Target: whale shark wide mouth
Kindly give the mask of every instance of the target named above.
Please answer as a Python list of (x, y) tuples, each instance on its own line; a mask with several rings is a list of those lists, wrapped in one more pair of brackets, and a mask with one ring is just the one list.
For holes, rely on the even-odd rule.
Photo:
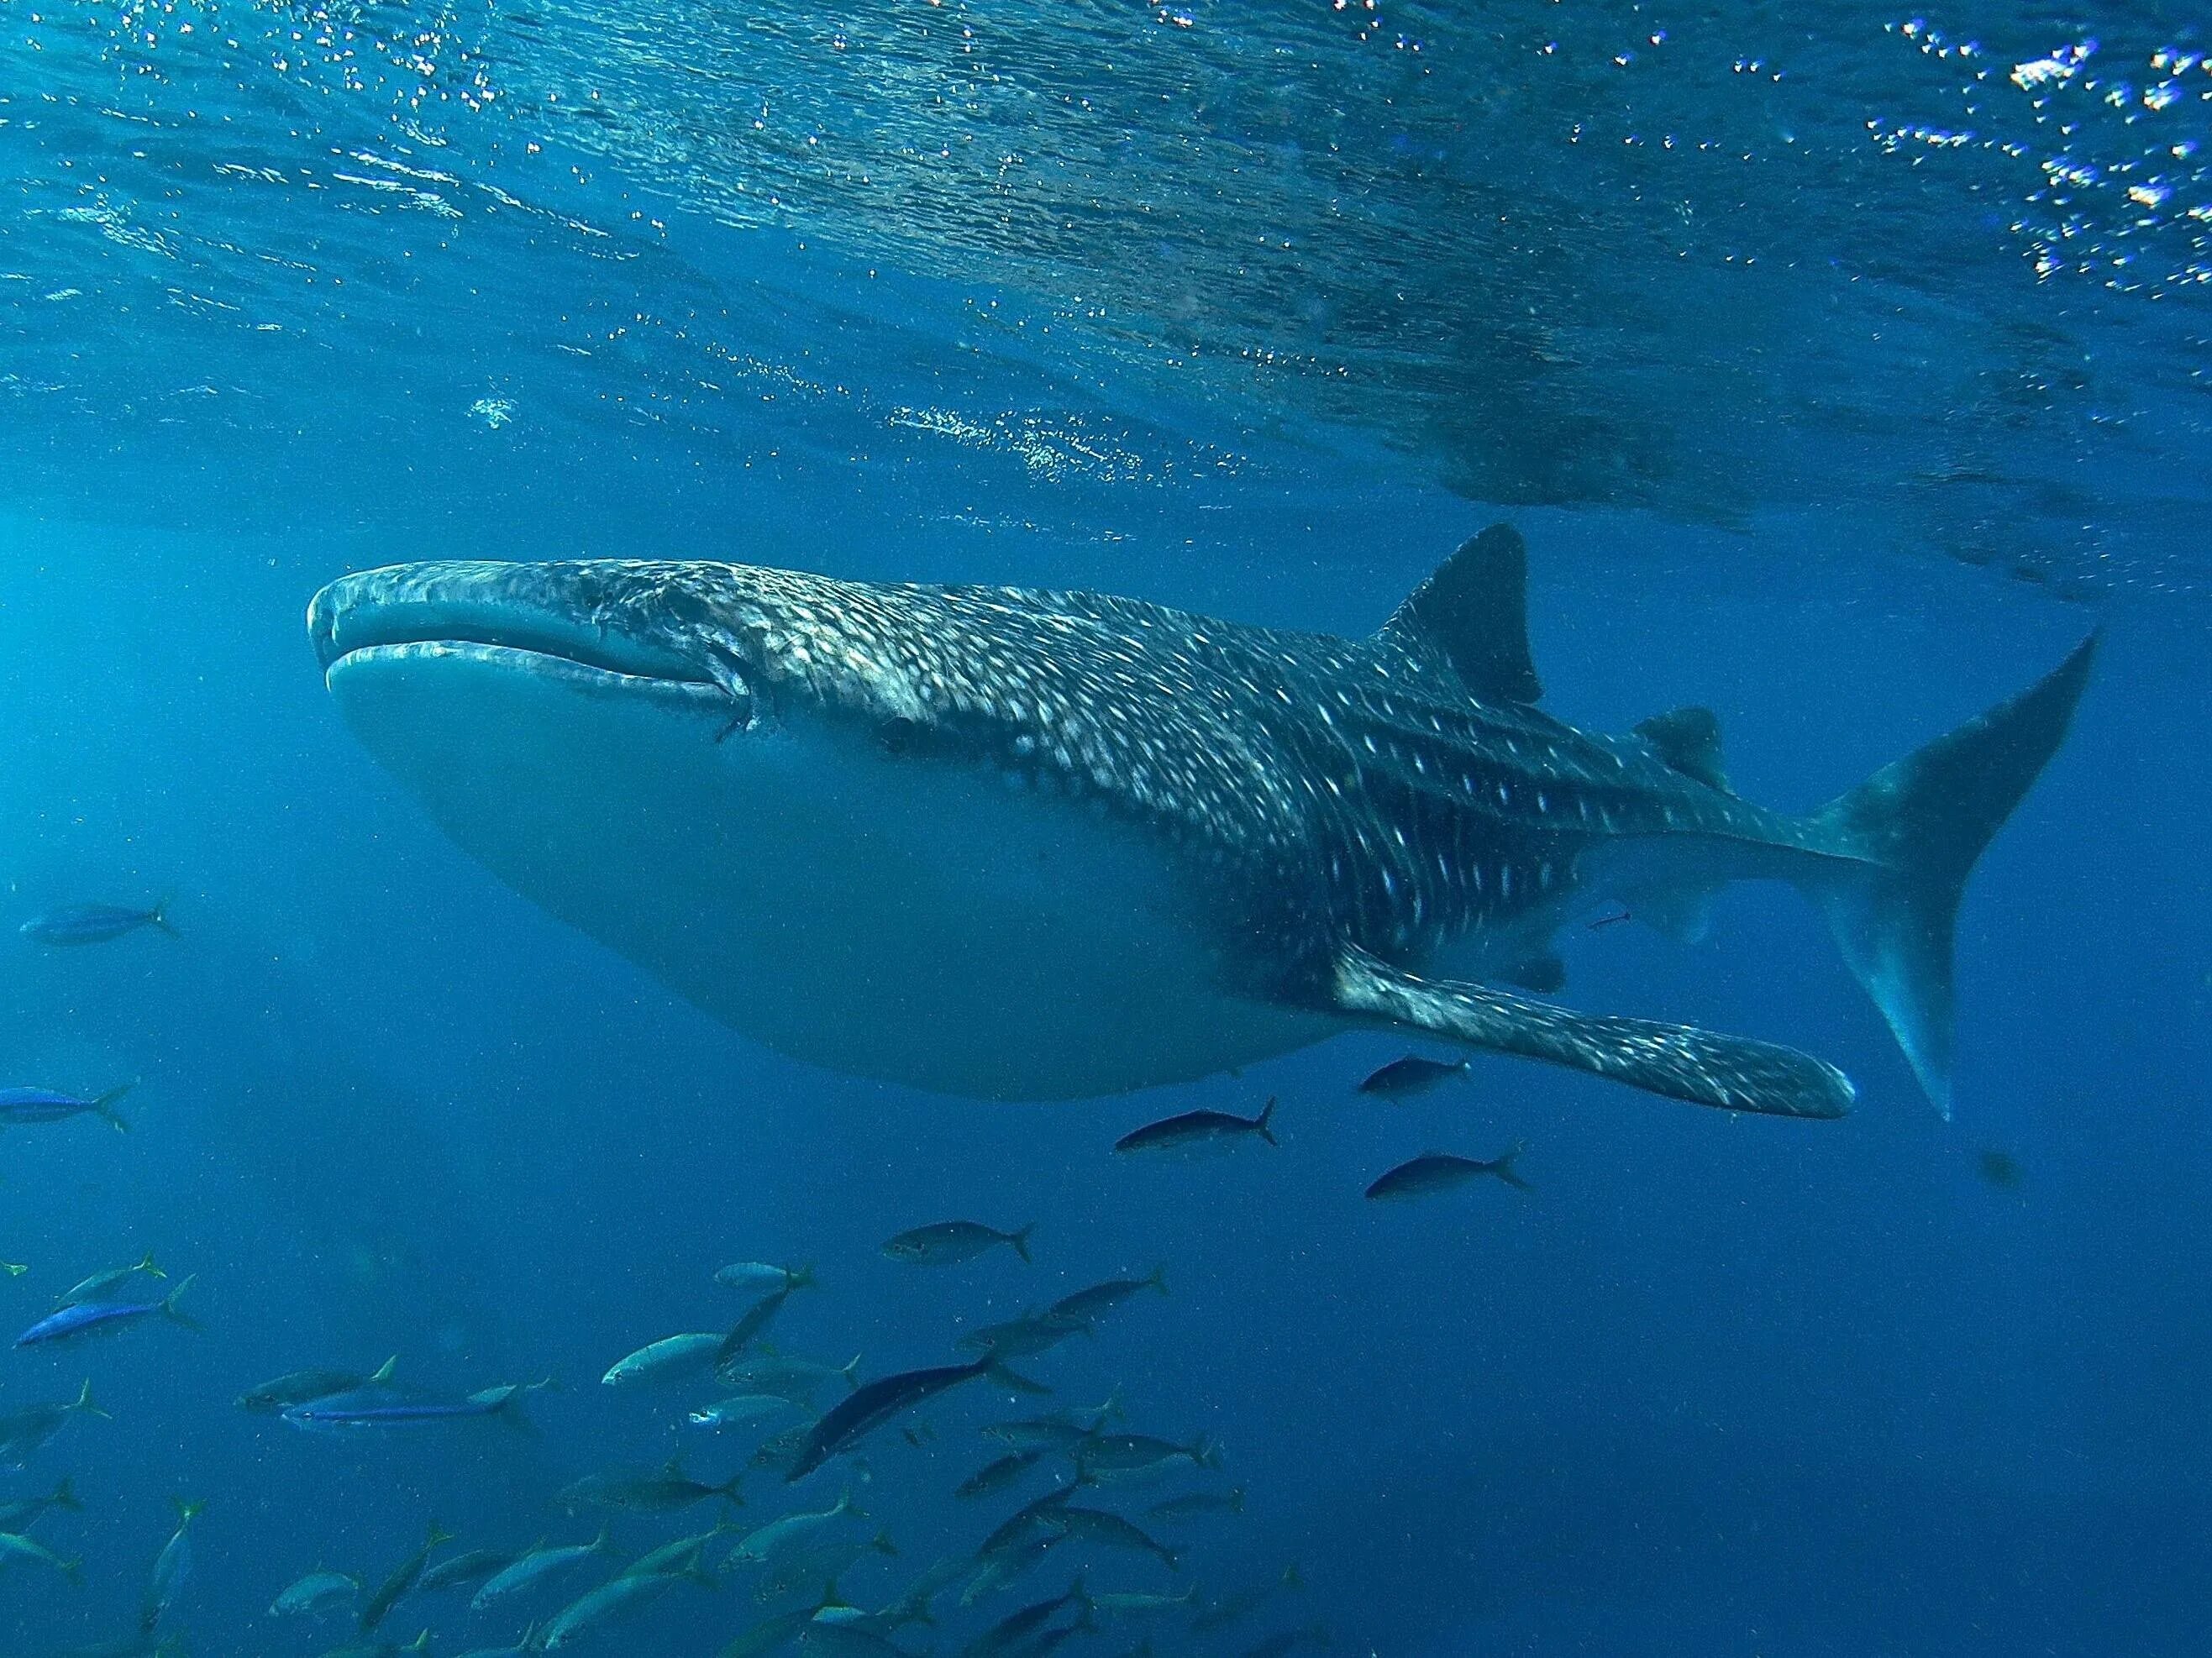
[(317, 594), (309, 609), (310, 635), (326, 677), (343, 665), (364, 665), (459, 658), (588, 682), (605, 682), (603, 688), (665, 689), (724, 699), (732, 689), (728, 671), (719, 677), (682, 655), (581, 617), (507, 594), (472, 592), (462, 583), (458, 592), (382, 579), (384, 572), (337, 581)]

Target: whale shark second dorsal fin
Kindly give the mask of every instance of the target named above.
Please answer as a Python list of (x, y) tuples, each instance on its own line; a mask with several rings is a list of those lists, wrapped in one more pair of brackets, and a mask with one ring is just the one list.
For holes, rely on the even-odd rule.
[(1418, 655), (1443, 658), (1477, 700), (1534, 704), (1543, 694), (1529, 652), (1526, 616), (1526, 545), (1517, 531), (1501, 522), (1469, 538), (1401, 604), (1379, 635)]
[(1711, 709), (1698, 706), (1680, 707), (1641, 721), (1632, 729), (1669, 768), (1723, 793), (1732, 793), (1726, 776), (1719, 720)]

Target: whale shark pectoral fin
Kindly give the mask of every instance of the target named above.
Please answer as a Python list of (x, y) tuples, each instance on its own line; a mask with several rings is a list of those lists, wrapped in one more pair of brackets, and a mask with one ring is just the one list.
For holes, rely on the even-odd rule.
[(1331, 1000), (1347, 1016), (1418, 1029), (1467, 1045), (1545, 1060), (1670, 1097), (1723, 1109), (1817, 1119), (1839, 1118), (1849, 1110), (1855, 1091), (1841, 1072), (1817, 1059), (1785, 1047), (1652, 1021), (1589, 1014), (1461, 981), (1423, 980), (1349, 947), (1336, 960)]

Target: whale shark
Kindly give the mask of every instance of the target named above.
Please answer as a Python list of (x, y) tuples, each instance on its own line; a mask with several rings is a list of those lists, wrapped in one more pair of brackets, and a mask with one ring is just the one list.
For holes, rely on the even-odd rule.
[(2091, 668), (2094, 635), (2039, 683), (1802, 817), (1763, 809), (1732, 791), (1714, 715), (1679, 708), (1616, 736), (1579, 730), (1547, 714), (1527, 638), (1527, 547), (1504, 524), (1470, 538), (1374, 634), (1356, 639), (1249, 626), (1100, 593), (866, 581), (701, 559), (416, 562), (343, 576), (313, 598), (307, 626), (343, 722), (453, 839), (510, 886), (750, 1038), (842, 1072), (958, 1096), (1012, 1101), (1088, 1097), (1205, 1077), (1364, 1027), (1531, 1058), (1717, 1109), (1830, 1119), (1850, 1108), (1853, 1086), (1834, 1066), (1782, 1044), (1564, 1005), (1555, 938), (1601, 900), (1681, 926), (1727, 882), (1779, 879), (1810, 897), (1937, 1108), (1949, 1114), (1954, 918), (1972, 866), (2061, 744)]

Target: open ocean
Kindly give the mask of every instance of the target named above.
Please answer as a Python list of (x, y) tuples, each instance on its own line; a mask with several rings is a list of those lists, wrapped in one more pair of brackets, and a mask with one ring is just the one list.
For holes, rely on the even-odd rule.
[[(0, 1096), (0, 1339), (82, 1298), (108, 1327), (0, 1351), (0, 1658), (501, 1653), (1069, 1658), (2011, 1658), (2203, 1654), (2212, 1547), (2212, 40), (2198, 10), (2156, 0), (1900, 11), (1865, 4), (951, 0), (332, 4), (0, 1), (0, 1085), (118, 1099), (57, 1121)], [(326, 583), (413, 561), (718, 560), (849, 579), (1108, 592), (1263, 628), (1364, 637), (1467, 538), (1499, 521), (1526, 537), (1529, 648), (1551, 718), (1614, 735), (1682, 704), (1717, 713), (1735, 795), (1803, 813), (2045, 676), (2094, 630), (2102, 645), (2070, 732), (1975, 869), (1958, 916), (1951, 1115), (1940, 1114), (1805, 899), (1780, 883), (1729, 886), (1694, 940), (1596, 890), (1557, 927), (1565, 1005), (1784, 1042), (1841, 1067), (1858, 1093), (1838, 1121), (1711, 1110), (1496, 1053), (1412, 1098), (1358, 1090), (1387, 1061), (1468, 1051), (1426, 1030), (1364, 1029), (1165, 1084), (1062, 1101), (974, 1100), (882, 1079), (868, 1011), (933, 969), (854, 951), (854, 1000), (821, 999), (822, 1051), (792, 1059), (507, 883), (328, 689), (303, 617)], [(978, 1357), (977, 1330), (1011, 1320), (1037, 1339), (785, 1477), (800, 1439), (862, 1383)], [(882, 908), (866, 849), (894, 820), (770, 892), (793, 952)], [(677, 1378), (605, 1385), (617, 1360), (672, 1333), (726, 1336), (775, 1288), (715, 1278), (747, 1261), (813, 1277)], [(1193, 1110), (1257, 1114), (1271, 1127), (1200, 1158), (1115, 1150), (1131, 1132)], [(1430, 1150), (1492, 1160), (1522, 1141), (1514, 1173), (1395, 1204), (1362, 1193)], [(1124, 906), (1084, 829), (1037, 880), (1074, 914)], [(1029, 1234), (951, 1265), (888, 1257), (895, 1234), (955, 1219)], [(603, 1547), (473, 1609), (494, 1571), (605, 1529)], [(1010, 1446), (994, 1425), (1050, 1419), (1002, 1489), (955, 1494)], [(633, 860), (616, 873), (641, 916), (699, 877)], [(87, 903), (161, 912), (95, 943), (52, 942)], [(675, 1538), (712, 1533), (591, 1614), (579, 1602)], [(1042, 969), (945, 953), (988, 1005)], [(856, 1353), (721, 1428), (698, 1409)], [(319, 1396), (438, 1417), (315, 1430)], [(319, 1613), (271, 1606), (313, 1572), (350, 1576)], [(240, 1397), (310, 1368), (289, 1416)], [(1073, 1315), (1064, 1298), (1112, 1279), (1142, 1287)], [(992, 850), (946, 818), (941, 864)], [(922, 736), (893, 761), (960, 774)]]

